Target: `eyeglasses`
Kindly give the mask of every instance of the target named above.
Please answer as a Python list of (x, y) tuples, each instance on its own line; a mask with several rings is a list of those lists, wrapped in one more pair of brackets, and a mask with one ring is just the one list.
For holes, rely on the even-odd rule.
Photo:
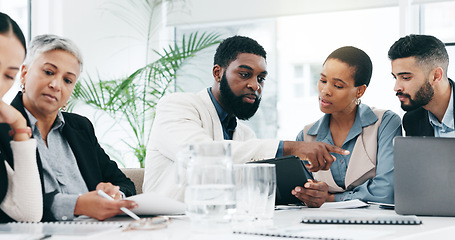
[(156, 216), (158, 217), (146, 218), (142, 218), (138, 220), (136, 220), (130, 223), (123, 231), (138, 230), (154, 230), (166, 228), (169, 224), (170, 222), (170, 218), (166, 216)]

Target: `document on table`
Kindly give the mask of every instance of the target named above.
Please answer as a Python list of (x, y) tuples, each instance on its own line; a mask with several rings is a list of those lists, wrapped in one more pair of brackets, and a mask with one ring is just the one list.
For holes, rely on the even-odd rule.
[[(342, 209), (357, 208), (366, 207), (370, 205), (358, 199), (354, 199), (352, 200), (337, 202), (326, 202), (319, 208), (334, 209)], [(275, 205), (275, 210), (287, 210), (296, 209), (307, 208), (307, 206), (303, 205), (277, 205), (276, 207)]]
[(17, 233), (10, 233), (6, 234), (0, 234), (0, 240), (18, 240), (35, 239), (45, 239), (46, 236), (42, 234), (35, 234)]
[(334, 209), (342, 209), (357, 208), (366, 207), (370, 205), (358, 199), (354, 199), (352, 200), (336, 202), (326, 202), (319, 208)]
[(45, 236), (62, 235), (81, 236), (85, 236), (97, 234), (103, 232), (112, 230), (117, 229), (127, 223), (123, 222), (95, 222), (62, 221), (58, 222), (13, 222), (5, 224), (0, 224), (0, 237), (3, 234), (13, 234), (13, 236), (19, 234), (25, 234), (31, 236)]
[(153, 192), (144, 193), (128, 197), (125, 199), (135, 201), (138, 205), (138, 207), (130, 210), (139, 215), (166, 215), (185, 214), (185, 205), (184, 203), (158, 194)]

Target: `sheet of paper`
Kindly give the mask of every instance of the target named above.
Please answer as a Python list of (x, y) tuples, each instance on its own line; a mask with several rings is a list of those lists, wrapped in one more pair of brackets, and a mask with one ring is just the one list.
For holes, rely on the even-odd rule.
[(370, 206), (368, 204), (362, 201), (357, 199), (353, 199), (353, 200), (344, 201), (336, 202), (326, 202), (320, 207), (322, 208), (341, 209), (358, 208)]
[(185, 214), (185, 205), (184, 203), (158, 194), (153, 192), (148, 192), (125, 198), (128, 200), (133, 200), (138, 204), (138, 208), (132, 209), (133, 212), (139, 215), (164, 215)]
[[(112, 231), (118, 228), (124, 224), (120, 222), (83, 222), (65, 221), (60, 222), (40, 222), (36, 223), (32, 222), (15, 222), (4, 224), (0, 224), (0, 237), (3, 234), (13, 234), (10, 239), (20, 233), (22, 234), (42, 236), (53, 235), (61, 235), (84, 236), (93, 235), (108, 231)], [(30, 239), (35, 239), (33, 238), (27, 238)]]
[(21, 233), (23, 234), (10, 233), (12, 234), (9, 233), (5, 234), (0, 234), (0, 240), (24, 240), (37, 239), (41, 239), (46, 235), (40, 234), (29, 234)]

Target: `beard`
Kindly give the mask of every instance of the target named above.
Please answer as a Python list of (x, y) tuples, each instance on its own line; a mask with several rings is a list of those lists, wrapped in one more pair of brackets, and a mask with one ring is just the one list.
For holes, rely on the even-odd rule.
[(233, 114), (239, 119), (243, 120), (247, 120), (253, 116), (256, 112), (260, 104), (261, 98), (257, 97), (252, 104), (244, 102), (243, 99), (244, 95), (238, 96), (235, 95), (229, 85), (225, 73), (224, 73), (221, 79), (220, 84), (221, 101), (226, 111)]
[(404, 105), (403, 101), (401, 104), (401, 108), (405, 111), (411, 111), (423, 106), (427, 105), (432, 99), (434, 95), (434, 91), (431, 85), (428, 81), (426, 81), (417, 92), (414, 99), (412, 99), (410, 95), (400, 92), (396, 94), (397, 96), (402, 95), (408, 98), (410, 102), (408, 105)]

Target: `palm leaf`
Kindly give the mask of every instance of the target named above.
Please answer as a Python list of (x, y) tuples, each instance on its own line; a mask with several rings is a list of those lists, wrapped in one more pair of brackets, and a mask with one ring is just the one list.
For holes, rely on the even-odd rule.
[(72, 97), (69, 103), (69, 109), (73, 109), (77, 102), (82, 102), (92, 107), (97, 110), (104, 112), (114, 119), (120, 124), (122, 122), (127, 122), (129, 127), (126, 131), (135, 141), (134, 145), (123, 141), (135, 154), (142, 167), (145, 156), (145, 148), (150, 137), (151, 123), (154, 117), (156, 105), (160, 98), (168, 92), (173, 84), (180, 68), (184, 65), (185, 61), (193, 57), (199, 52), (209, 47), (219, 43), (220, 34), (214, 33), (207, 33), (199, 34), (197, 32), (192, 34), (187, 38), (184, 34), (180, 43), (176, 42), (164, 49), (160, 52), (153, 50), (159, 57), (157, 60), (138, 69), (125, 78), (113, 80), (104, 80), (99, 77), (95, 78), (89, 76), (78, 82), (75, 87)]

